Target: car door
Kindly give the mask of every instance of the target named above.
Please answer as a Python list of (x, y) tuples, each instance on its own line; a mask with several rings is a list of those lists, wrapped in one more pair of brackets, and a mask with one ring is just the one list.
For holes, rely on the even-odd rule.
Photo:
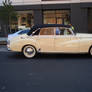
[(42, 28), (41, 27), (40, 32), (38, 36), (37, 41), (40, 47), (40, 52), (53, 52), (54, 48), (54, 38), (55, 28), (53, 27), (45, 27), (47, 28)]
[(64, 52), (67, 53), (65, 52), (70, 53), (78, 53), (79, 51), (79, 41), (78, 37), (77, 37), (72, 33), (74, 32), (72, 32), (67, 28), (68, 29), (59, 27), (57, 28), (56, 29), (56, 34), (58, 29), (58, 31), (60, 31), (58, 35), (55, 35), (55, 51), (58, 52)]

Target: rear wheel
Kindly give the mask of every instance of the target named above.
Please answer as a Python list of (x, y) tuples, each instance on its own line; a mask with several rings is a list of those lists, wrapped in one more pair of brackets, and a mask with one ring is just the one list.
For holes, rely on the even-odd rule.
[(23, 49), (23, 53), (26, 58), (32, 58), (36, 56), (36, 50), (33, 46), (29, 45), (27, 47), (26, 45)]
[(92, 46), (89, 51), (89, 53), (92, 57)]

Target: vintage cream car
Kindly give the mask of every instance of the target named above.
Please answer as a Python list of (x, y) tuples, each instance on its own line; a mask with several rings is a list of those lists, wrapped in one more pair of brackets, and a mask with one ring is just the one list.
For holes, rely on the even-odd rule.
[(11, 40), (9, 40), (7, 45), (8, 49), (12, 50), (10, 51), (23, 52), (24, 56), (28, 58), (33, 58), (36, 54), (40, 52), (41, 53), (90, 53), (88, 54), (92, 55), (92, 34), (88, 34), (74, 33), (70, 27), (71, 26), (56, 24), (49, 24), (45, 25), (46, 24), (42, 25), (39, 25), (33, 26), (28, 34), (26, 34), (19, 36), (16, 37)]

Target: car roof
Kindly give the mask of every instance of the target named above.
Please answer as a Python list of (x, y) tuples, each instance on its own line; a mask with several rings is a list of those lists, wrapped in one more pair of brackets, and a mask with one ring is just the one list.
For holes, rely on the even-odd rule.
[(34, 31), (39, 28), (43, 28), (50, 27), (63, 27), (70, 28), (70, 26), (69, 25), (57, 24), (40, 24), (33, 26), (29, 32), (28, 31), (28, 35), (31, 35), (33, 31)]

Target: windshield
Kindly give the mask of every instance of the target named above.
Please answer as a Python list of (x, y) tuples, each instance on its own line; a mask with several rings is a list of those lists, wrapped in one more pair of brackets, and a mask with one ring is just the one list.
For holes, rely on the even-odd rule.
[(28, 28), (27, 30), (22, 30), (17, 34), (25, 34), (29, 32)]

